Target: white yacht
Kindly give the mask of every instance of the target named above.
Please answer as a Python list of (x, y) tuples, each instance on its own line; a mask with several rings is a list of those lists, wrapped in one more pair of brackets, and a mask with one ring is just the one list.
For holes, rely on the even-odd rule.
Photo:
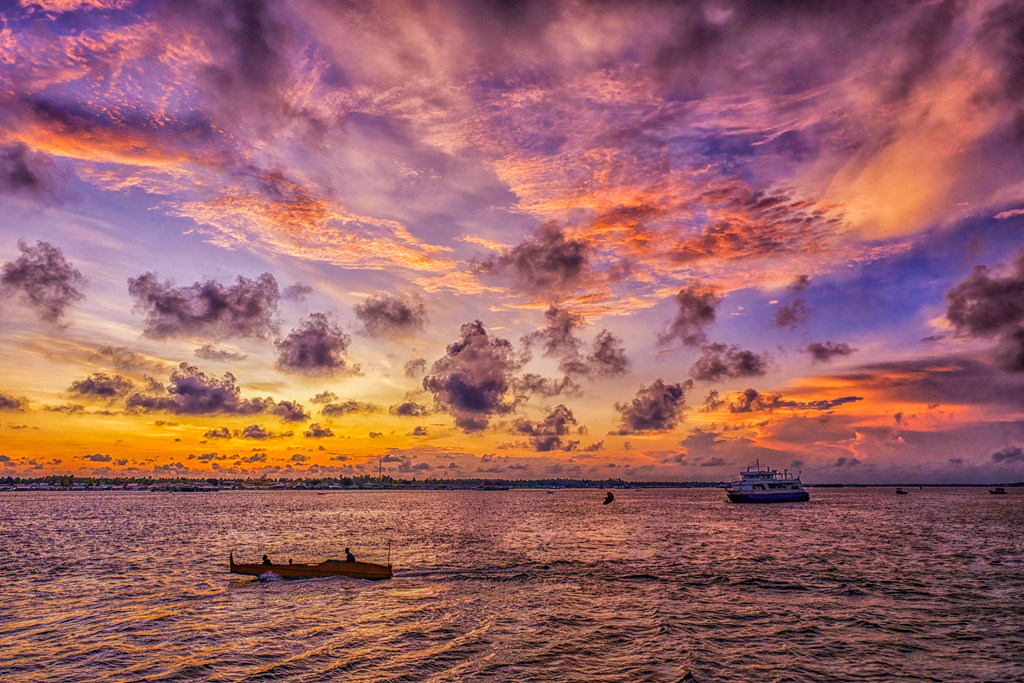
[(741, 479), (730, 483), (725, 487), (728, 498), (732, 502), (743, 503), (798, 502), (809, 500), (809, 495), (804, 488), (799, 475), (792, 475), (786, 470), (781, 473), (766, 466), (761, 466), (758, 460), (740, 473)]

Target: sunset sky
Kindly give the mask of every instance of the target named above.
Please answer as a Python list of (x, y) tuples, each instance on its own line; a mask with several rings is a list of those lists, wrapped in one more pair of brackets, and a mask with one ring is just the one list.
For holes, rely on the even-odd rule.
[(802, 471), (805, 482), (1003, 482), (1024, 480), (1024, 5), (1018, 2), (667, 3), (23, 0), (2, 4), (0, 37), (0, 476), (53, 474), (220, 477), (376, 474), (379, 462), (392, 476), (727, 480), (752, 461)]

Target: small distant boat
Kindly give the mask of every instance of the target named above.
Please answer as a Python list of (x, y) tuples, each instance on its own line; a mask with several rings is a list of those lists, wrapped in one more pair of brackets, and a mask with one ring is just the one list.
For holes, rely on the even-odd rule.
[(765, 466), (760, 466), (759, 459), (740, 473), (741, 479), (727, 484), (725, 488), (729, 501), (739, 503), (800, 502), (809, 501), (809, 494), (804, 488), (799, 475), (790, 475), (786, 469), (782, 474)]
[(988, 490), (990, 494), (1000, 495), (1004, 495), (1007, 493), (1004, 487), (997, 487)]
[(898, 495), (908, 495), (909, 492), (906, 491), (901, 488), (898, 487), (895, 492)]
[(352, 562), (337, 560), (326, 560), (318, 564), (291, 564), (235, 563), (232, 552), (229, 556), (229, 567), (231, 573), (259, 576), (270, 573), (283, 578), (315, 578), (339, 576), (371, 580), (392, 579), (392, 566), (363, 562)]

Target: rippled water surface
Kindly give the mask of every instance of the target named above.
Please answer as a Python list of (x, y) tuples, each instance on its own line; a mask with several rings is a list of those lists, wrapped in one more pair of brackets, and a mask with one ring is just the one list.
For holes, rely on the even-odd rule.
[[(896, 497), (892, 489), (817, 489), (808, 504), (730, 505), (718, 489), (623, 490), (605, 507), (601, 491), (232, 492), (167, 494), (115, 492), (0, 493), (0, 681), (505, 681), (699, 681), (1024, 680), (1024, 491), (993, 497), (983, 489), (927, 489)], [(229, 549), (241, 560), (315, 561), (338, 556), (350, 545), (362, 561), (385, 561), (389, 539), (396, 578), (377, 583), (341, 578), (264, 582), (226, 572)]]

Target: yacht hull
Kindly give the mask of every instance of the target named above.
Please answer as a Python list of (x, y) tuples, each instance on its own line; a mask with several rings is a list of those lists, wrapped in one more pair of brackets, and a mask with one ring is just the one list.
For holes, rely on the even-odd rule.
[(805, 491), (791, 491), (756, 493), (751, 493), (727, 491), (728, 498), (731, 502), (740, 503), (764, 503), (787, 502), (803, 502), (809, 500), (809, 494)]

